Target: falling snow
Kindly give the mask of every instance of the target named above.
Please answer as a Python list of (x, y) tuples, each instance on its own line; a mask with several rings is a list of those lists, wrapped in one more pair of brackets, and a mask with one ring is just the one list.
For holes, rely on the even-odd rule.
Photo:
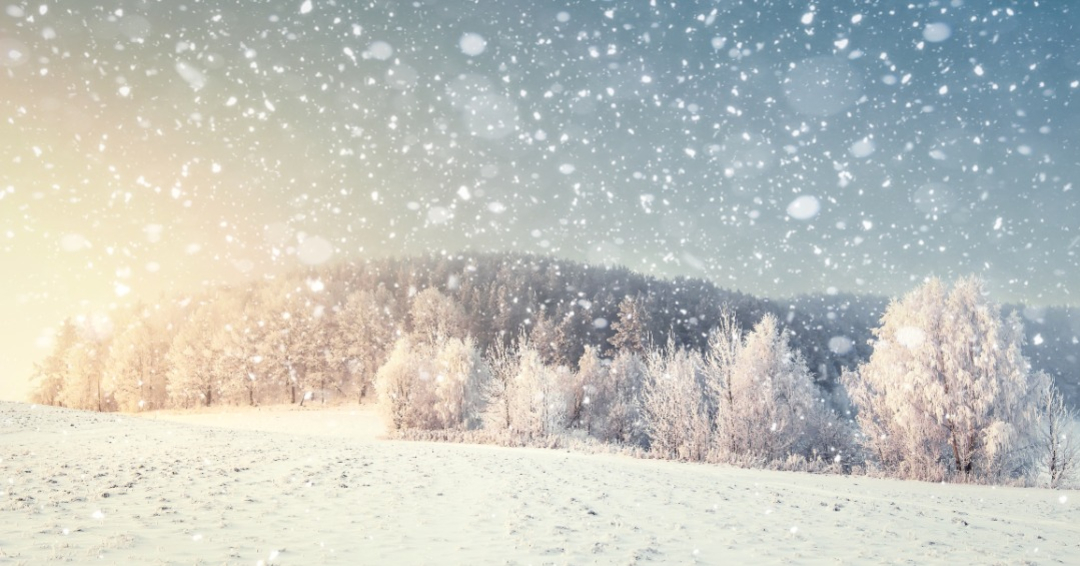
[[(1080, 75), (1075, 46), (1080, 13), (1065, 2), (1016, 2), (993, 7), (977, 2), (603, 2), (543, 6), (537, 3), (444, 1), (407, 4), (298, 0), (282, 3), (5, 3), (0, 14), (0, 121), (6, 129), (0, 158), (0, 253), (13, 274), (3, 282), (9, 326), (0, 360), (14, 360), (10, 374), (29, 374), (43, 351), (34, 344), (41, 331), (74, 313), (151, 301), (163, 293), (273, 279), (291, 270), (321, 268), (378, 257), (494, 251), (546, 255), (626, 268), (658, 277), (689, 276), (762, 297), (896, 297), (930, 276), (980, 275), (995, 298), (1006, 304), (1077, 306), (1080, 272), (1077, 193)], [(1056, 372), (1080, 376), (1074, 310), (1027, 321), (1028, 341)], [(864, 347), (839, 328), (817, 346), (836, 355), (855, 355)]]

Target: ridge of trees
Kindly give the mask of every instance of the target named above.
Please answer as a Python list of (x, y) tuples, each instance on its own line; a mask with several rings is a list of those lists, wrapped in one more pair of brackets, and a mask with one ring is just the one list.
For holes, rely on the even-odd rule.
[[(783, 304), (717, 288), (707, 281), (685, 278), (661, 280), (618, 267), (598, 267), (541, 256), (506, 254), (470, 254), (384, 259), (339, 264), (136, 306), (109, 316), (77, 317), (61, 323), (52, 352), (36, 367), (33, 401), (101, 411), (134, 411), (219, 404), (254, 404), (376, 398), (391, 431), (493, 431), (540, 439), (566, 433), (647, 449), (660, 457), (757, 465), (844, 467), (867, 462), (892, 475), (927, 479), (1016, 477), (1039, 468), (1055, 484), (1074, 476), (1078, 450), (1067, 434), (1074, 416), (1049, 375), (1033, 369), (1021, 348), (1036, 341), (1069, 352), (1067, 338), (1047, 331), (1073, 319), (1054, 309), (1023, 313), (1041, 327), (1027, 343), (1017, 314), (1003, 320), (976, 280), (960, 280), (951, 292), (935, 279), (889, 305), (875, 297), (805, 296)], [(915, 379), (930, 396), (906, 394), (894, 385)], [(930, 344), (917, 354), (907, 341), (912, 327)], [(1076, 358), (1047, 355), (1041, 360), (1067, 368)]]

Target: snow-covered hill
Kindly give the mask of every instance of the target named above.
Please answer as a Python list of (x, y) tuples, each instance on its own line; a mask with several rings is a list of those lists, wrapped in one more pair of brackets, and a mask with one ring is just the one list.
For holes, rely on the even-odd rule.
[(19, 404), (0, 404), (0, 563), (191, 564), (429, 564), (829, 563), (1080, 564), (1080, 492), (923, 483), (761, 471), (552, 451), (380, 440), (376, 417), (363, 409), (268, 409), (139, 417), (81, 412)]

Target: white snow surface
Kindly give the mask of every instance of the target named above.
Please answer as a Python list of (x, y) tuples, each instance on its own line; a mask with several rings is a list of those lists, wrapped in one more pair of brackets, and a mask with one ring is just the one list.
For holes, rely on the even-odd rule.
[(92, 413), (0, 402), (0, 563), (214, 564), (624, 564), (644, 562), (678, 564), (950, 563), (1080, 563), (1079, 513), (1076, 492), (882, 480), (860, 477), (775, 472), (548, 450), (383, 440), (377, 417), (367, 408), (277, 407), (189, 413), (157, 413), (141, 416)]

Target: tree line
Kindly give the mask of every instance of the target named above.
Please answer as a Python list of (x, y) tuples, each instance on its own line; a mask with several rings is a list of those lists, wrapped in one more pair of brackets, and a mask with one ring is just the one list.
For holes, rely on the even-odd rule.
[(220, 288), (134, 307), (105, 316), (73, 318), (60, 325), (53, 350), (36, 368), (33, 401), (82, 409), (135, 411), (212, 405), (376, 399), (391, 431), (485, 431), (534, 439), (570, 434), (640, 448), (658, 457), (764, 466), (870, 466), (899, 477), (997, 480), (1038, 475), (1057, 485), (1072, 475), (1077, 451), (1069, 433), (1071, 411), (1047, 374), (1032, 369), (1022, 350), (1026, 338), (1018, 316), (1003, 317), (976, 280), (961, 280), (951, 289), (936, 280), (887, 305), (846, 297), (810, 297), (784, 305), (722, 290), (700, 279), (659, 280), (618, 268), (595, 267), (538, 256), (492, 254), (375, 260), (300, 272), (239, 288)]

